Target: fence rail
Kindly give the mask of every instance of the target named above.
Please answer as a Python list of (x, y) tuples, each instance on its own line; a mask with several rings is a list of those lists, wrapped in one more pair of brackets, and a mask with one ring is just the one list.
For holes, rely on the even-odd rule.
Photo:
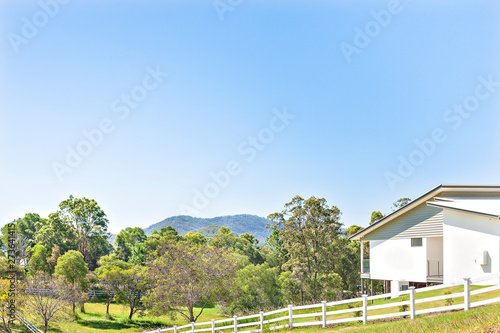
[(43, 331), (39, 329), (32, 323), (21, 314), (20, 313), (16, 311), (15, 315), (18, 320), (33, 333), (43, 333)]
[[(362, 297), (342, 301), (328, 302), (324, 301), (318, 304), (297, 306), (290, 305), (286, 308), (242, 317), (236, 317), (199, 323), (158, 329), (143, 333), (154, 333), (167, 332), (180, 333), (217, 332), (227, 330), (243, 333), (263, 332), (265, 330), (276, 330), (286, 327), (291, 329), (295, 327), (320, 326), (324, 328), (328, 325), (357, 321), (361, 321), (365, 324), (370, 320), (407, 316), (414, 320), (415, 315), (460, 309), (468, 310), (475, 307), (500, 302), (500, 297), (498, 297), (471, 302), (471, 296), (488, 293), (500, 289), (499, 281), (500, 273), (494, 273), (475, 278), (465, 278), (461, 281), (423, 288), (417, 290), (413, 287), (406, 291), (396, 294), (387, 294), (372, 296), (362, 295)], [(415, 299), (417, 293), (454, 287), (463, 285), (463, 291), (437, 296)], [(375, 305), (368, 305), (368, 301), (384, 298), (404, 296), (410, 299), (390, 303)], [(417, 310), (415, 305), (423, 303), (454, 299), (444, 306), (421, 309)], [(482, 282), (492, 280), (491, 286), (471, 291), (471, 284)], [(369, 315), (370, 311), (395, 308), (400, 311)], [(353, 317), (337, 318), (327, 318), (334, 316), (344, 316), (352, 313)], [(453, 304), (458, 299), (463, 298), (463, 303)], [(303, 313), (304, 310), (312, 313)], [(245, 327), (245, 330), (238, 330)]]

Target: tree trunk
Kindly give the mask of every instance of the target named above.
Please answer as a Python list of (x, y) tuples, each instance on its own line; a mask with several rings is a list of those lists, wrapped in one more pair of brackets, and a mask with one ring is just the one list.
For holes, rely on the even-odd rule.
[(190, 317), (190, 322), (194, 322), (195, 321), (194, 314), (194, 310), (193, 306), (188, 306), (189, 313)]
[(73, 316), (75, 316), (75, 311), (76, 305), (74, 301), (72, 304)]
[(44, 322), (44, 333), (46, 333), (48, 329), (48, 322), (46, 319)]
[(132, 320), (133, 312), (133, 308), (130, 309), (129, 320)]
[(80, 304), (80, 309), (81, 313), (85, 313), (85, 309), (84, 304), (86, 303), (83, 302), (81, 303)]
[(109, 315), (109, 310), (110, 302), (108, 299), (106, 311), (106, 315), (110, 316)]

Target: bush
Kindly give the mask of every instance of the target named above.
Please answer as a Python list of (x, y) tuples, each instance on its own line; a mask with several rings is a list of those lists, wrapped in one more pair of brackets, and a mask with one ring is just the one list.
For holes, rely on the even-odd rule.
[[(405, 312), (409, 310), (409, 304), (399, 305), (399, 312)], [(401, 301), (408, 301), (409, 299), (409, 295), (406, 294), (401, 297)], [(402, 316), (405, 318), (408, 316)]]
[[(445, 306), (449, 306), (453, 305), (454, 301), (453, 298), (449, 297), (451, 298), (446, 298), (445, 301)], [(446, 290), (445, 290), (443, 294), (446, 295), (448, 295), (452, 294), (452, 291), (448, 289)]]
[[(359, 302), (353, 303), (349, 303), (348, 306), (349, 309), (362, 307), (363, 305), (363, 304), (360, 300)], [(358, 310), (353, 312), (353, 317), (361, 317), (363, 313), (361, 310)]]

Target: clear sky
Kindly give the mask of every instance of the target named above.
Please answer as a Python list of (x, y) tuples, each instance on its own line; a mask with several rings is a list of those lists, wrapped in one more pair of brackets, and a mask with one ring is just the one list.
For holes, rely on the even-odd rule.
[(296, 195), (323, 197), (341, 210), (343, 224), (367, 226), (373, 209), (388, 213), (393, 202), (402, 197), (415, 198), (441, 183), (500, 184), (500, 1), (253, 1), (247, 0), (185, 1), (114, 1), (52, 0), (30, 1), (1, 1), (0, 56), (0, 225), (33, 211), (45, 217), (70, 195), (96, 199), (108, 216), (112, 233), (129, 226), (146, 227), (172, 215), (188, 214), (204, 217), (246, 213), (264, 216), (279, 210)]

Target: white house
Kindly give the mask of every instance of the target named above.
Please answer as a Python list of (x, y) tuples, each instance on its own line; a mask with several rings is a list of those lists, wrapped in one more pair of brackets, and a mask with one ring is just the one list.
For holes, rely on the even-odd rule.
[(350, 239), (363, 243), (369, 242), (369, 258), (364, 258), (361, 250), (361, 279), (384, 280), (386, 292), (394, 292), (405, 290), (410, 286), (421, 287), (431, 284), (452, 282), (460, 280), (465, 277), (475, 277), (483, 274), (500, 272), (500, 185), (440, 185), (419, 197), (403, 207), (350, 237)]

